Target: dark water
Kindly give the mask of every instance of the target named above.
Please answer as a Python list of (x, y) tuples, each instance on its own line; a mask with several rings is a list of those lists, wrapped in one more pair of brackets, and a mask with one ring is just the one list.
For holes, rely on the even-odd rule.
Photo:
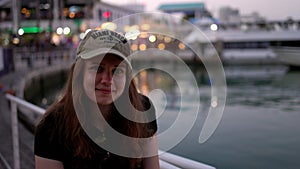
[[(177, 154), (214, 166), (221, 169), (260, 169), (264, 168), (277, 169), (293, 169), (300, 168), (300, 92), (299, 88), (300, 84), (300, 72), (288, 72), (286, 67), (278, 66), (265, 67), (267, 66), (254, 67), (249, 66), (247, 67), (226, 67), (225, 70), (227, 82), (227, 101), (222, 119), (217, 129), (210, 139), (201, 144), (197, 141), (205, 118), (205, 114), (208, 110), (209, 104), (209, 99), (204, 99), (210, 97), (209, 93), (211, 89), (209, 85), (200, 85), (199, 90), (202, 97), (203, 108), (200, 111), (196, 123), (185, 139), (169, 151)], [(162, 118), (159, 123), (162, 130), (166, 130), (174, 121)], [(168, 119), (176, 119), (174, 117)]]
[[(190, 86), (188, 81), (186, 81), (186, 86), (183, 92), (186, 95), (198, 89), (201, 96), (201, 106), (195, 123), (190, 131), (182, 141), (169, 151), (213, 166), (219, 169), (299, 169), (300, 167), (300, 72), (289, 72), (286, 66), (246, 66), (240, 67), (234, 66), (230, 67), (225, 67), (227, 86), (227, 100), (223, 116), (215, 132), (206, 142), (201, 144), (198, 142), (199, 136), (201, 130), (210, 105), (210, 96), (211, 88), (209, 84), (209, 80), (205, 76), (198, 72), (196, 77), (199, 88), (196, 89)], [(150, 92), (154, 89), (160, 89), (164, 92), (163, 97), (150, 97), (159, 101), (159, 103), (163, 100), (169, 100), (165, 106), (164, 113), (158, 118), (159, 134), (167, 130), (172, 126), (178, 115), (177, 110), (183, 107), (182, 111), (188, 114), (189, 107), (194, 104), (192, 100), (178, 100), (180, 94), (176, 85), (176, 80), (184, 81), (184, 79), (175, 79), (169, 76), (165, 73), (151, 70), (138, 75), (138, 85), (141, 91), (146, 94)], [(178, 67), (174, 67), (172, 74), (180, 74), (184, 73)]]

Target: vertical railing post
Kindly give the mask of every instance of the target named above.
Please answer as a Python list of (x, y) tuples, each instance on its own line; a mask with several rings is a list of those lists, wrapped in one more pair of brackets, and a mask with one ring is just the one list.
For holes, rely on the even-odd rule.
[(17, 108), (17, 103), (13, 101), (10, 101), (11, 107), (10, 105), (11, 111), (11, 124), (12, 132), (13, 150), (13, 155), (14, 165), (14, 169), (20, 169), (20, 159), (19, 144), (19, 140), (18, 125)]

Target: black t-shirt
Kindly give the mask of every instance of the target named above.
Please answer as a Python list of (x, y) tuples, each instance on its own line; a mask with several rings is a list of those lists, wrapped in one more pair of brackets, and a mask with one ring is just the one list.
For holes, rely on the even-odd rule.
[[(63, 163), (65, 169), (118, 169), (125, 169), (129, 168), (129, 162), (128, 158), (119, 156), (114, 154), (110, 153), (103, 149), (95, 143), (88, 137), (87, 138), (90, 142), (90, 144), (96, 152), (93, 157), (84, 159), (79, 157), (74, 156), (74, 154), (70, 150), (65, 147), (61, 140), (61, 138), (56, 130), (58, 130), (53, 127), (58, 118), (50, 113), (45, 119), (43, 123), (39, 124), (36, 129), (35, 138), (34, 151), (35, 155), (41, 157), (55, 160), (60, 161)], [(157, 130), (157, 124), (155, 120), (147, 124), (148, 128), (154, 131), (154, 134)], [(152, 105), (150, 101), (147, 97), (143, 96), (143, 103), (146, 110)], [(155, 119), (155, 109), (151, 109), (154, 111), (148, 111), (148, 115), (151, 119)]]

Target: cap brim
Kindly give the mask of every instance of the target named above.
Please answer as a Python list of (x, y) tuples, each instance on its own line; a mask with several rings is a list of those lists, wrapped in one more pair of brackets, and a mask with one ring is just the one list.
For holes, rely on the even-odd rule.
[(127, 57), (125, 56), (120, 52), (114, 49), (108, 48), (98, 48), (100, 49), (93, 50), (84, 54), (80, 54), (79, 56), (76, 56), (83, 59), (90, 59), (97, 56), (102, 55), (109, 54), (113, 54), (118, 56), (124, 60), (125, 60), (127, 64), (131, 67), (131, 64)]

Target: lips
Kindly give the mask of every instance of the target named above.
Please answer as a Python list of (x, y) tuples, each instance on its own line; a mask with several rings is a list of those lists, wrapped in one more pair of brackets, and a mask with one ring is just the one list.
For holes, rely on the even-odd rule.
[(111, 94), (112, 93), (111, 89), (102, 88), (98, 89), (96, 87), (96, 91), (98, 91), (102, 93), (103, 94)]

